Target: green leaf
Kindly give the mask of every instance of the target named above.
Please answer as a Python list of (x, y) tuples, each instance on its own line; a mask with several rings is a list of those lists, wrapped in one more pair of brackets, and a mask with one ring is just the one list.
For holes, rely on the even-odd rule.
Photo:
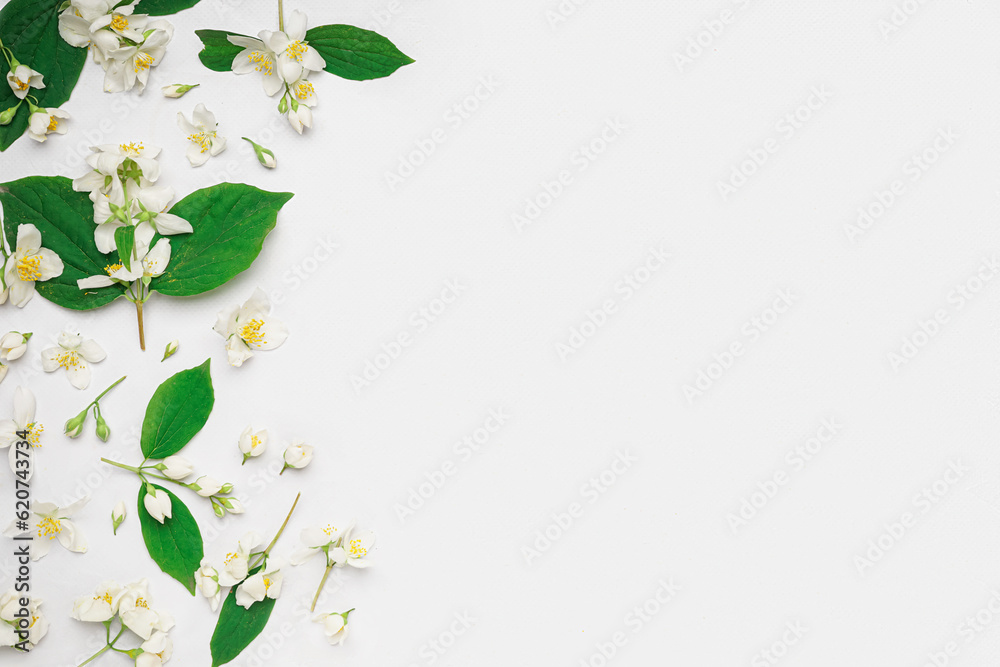
[(391, 41), (375, 32), (347, 25), (327, 25), (315, 27), (307, 31), (305, 39), (311, 47), (315, 48), (326, 62), (326, 71), (344, 78), (354, 80), (367, 80), (388, 76), (399, 68), (415, 61), (399, 51)]
[(104, 267), (109, 263), (109, 258), (97, 249), (94, 239), (93, 205), (87, 194), (73, 191), (70, 179), (62, 177), (32, 176), (0, 185), (0, 202), (3, 206), (6, 238), (11, 248), (16, 246), (17, 227), (22, 224), (34, 224), (42, 235), (42, 246), (55, 251), (63, 261), (64, 269), (61, 275), (48, 281), (36, 283), (37, 293), (60, 306), (76, 310), (86, 310), (103, 306), (124, 294), (123, 288), (117, 285), (84, 291), (77, 286), (76, 280), (96, 275), (105, 275)]
[[(221, 608), (218, 621), (210, 643), (212, 658), (212, 667), (218, 667), (233, 660), (262, 632), (268, 621), (275, 603), (274, 599), (269, 598), (253, 603), (248, 610), (236, 603), (236, 586), (232, 586)], [(257, 567), (249, 573), (252, 574), (261, 568)]]
[(140, 442), (143, 455), (150, 459), (163, 459), (180, 451), (204, 426), (213, 408), (214, 394), (210, 372), (210, 358), (197, 367), (179, 372), (166, 380), (157, 388), (147, 407), (142, 426)]
[(185, 9), (192, 7), (197, 4), (200, 0), (140, 0), (133, 10), (135, 14), (146, 14), (156, 16), (161, 16), (176, 13)]
[(152, 280), (150, 288), (166, 295), (183, 296), (199, 294), (220, 286), (250, 266), (261, 250), (265, 236), (275, 227), (278, 210), (292, 197), (292, 193), (273, 193), (243, 184), (223, 183), (191, 193), (171, 208), (170, 212), (190, 222), (195, 230), (191, 234), (172, 236), (170, 240), (172, 253), (170, 262), (164, 274)]
[(144, 499), (147, 493), (144, 483), (140, 488), (138, 496), (138, 514), (144, 541), (151, 558), (155, 561), (162, 571), (178, 581), (193, 595), (195, 594), (195, 572), (199, 567), (204, 555), (203, 540), (197, 523), (186, 506), (170, 491), (154, 485), (155, 488), (166, 492), (170, 498), (172, 518), (167, 518), (162, 525), (149, 514), (144, 505)]
[(232, 44), (226, 37), (230, 35), (249, 38), (248, 36), (226, 31), (204, 29), (195, 31), (196, 35), (202, 40), (204, 46), (198, 55), (203, 64), (211, 70), (219, 72), (228, 72), (232, 70), (233, 59), (245, 48)]
[[(87, 49), (73, 47), (63, 40), (58, 31), (58, 12), (64, 0), (13, 0), (0, 9), (0, 39), (13, 53), (17, 60), (43, 74), (44, 89), (30, 89), (41, 107), (58, 107), (68, 100), (86, 61)], [(6, 150), (27, 129), (29, 113), (27, 102), (21, 104), (11, 123), (0, 127), (0, 151)], [(0, 110), (14, 106), (19, 102), (5, 79), (9, 69), (6, 58), (0, 59), (0, 104)]]
[(126, 225), (116, 229), (114, 235), (119, 258), (125, 269), (131, 271), (131, 263), (135, 242), (135, 227), (130, 225)]

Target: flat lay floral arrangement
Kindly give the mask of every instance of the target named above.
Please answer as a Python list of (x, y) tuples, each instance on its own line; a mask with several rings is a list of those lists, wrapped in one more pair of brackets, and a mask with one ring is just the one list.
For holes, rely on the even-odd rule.
[[(371, 531), (330, 524), (303, 529), (298, 547), (284, 555), (274, 552), (297, 506), (310, 500), (296, 495), (281, 526), (260, 526), (264, 532), (249, 532), (226, 553), (206, 554), (202, 531), (186, 503), (206, 501), (217, 518), (245, 513), (232, 484), (198, 470), (182, 453), (208, 422), (216, 400), (209, 361), (176, 373), (156, 387), (136, 375), (121, 378), (95, 394), (79, 413), (67, 416), (61, 433), (36, 421), (37, 390), (18, 385), (0, 411), (0, 448), (6, 448), (18, 505), (14, 520), (2, 531), (12, 545), (27, 545), (32, 562), (42, 558), (56, 545), (83, 555), (89, 547), (73, 516), (90, 511), (106, 515), (114, 534), (134, 513), (157, 585), (171, 578), (218, 615), (208, 651), (214, 666), (231, 662), (262, 632), (281, 593), (283, 578), (322, 553), (311, 617), (331, 644), (343, 643), (353, 610), (314, 609), (333, 568), (365, 568), (376, 537)], [(28, 308), (36, 295), (66, 309), (89, 312), (123, 298), (134, 304), (137, 343), (145, 351), (144, 309), (148, 301), (212, 293), (254, 264), (292, 195), (227, 181), (178, 196), (158, 159), (162, 150), (182, 150), (193, 169), (227, 149), (215, 114), (200, 103), (188, 112), (177, 111), (177, 145), (160, 148), (133, 136), (92, 147), (80, 172), (50, 176), (29, 175), (0, 185), (0, 308)], [(178, 99), (197, 86), (198, 70), (185, 82), (156, 81), (156, 72), (178, 30), (167, 17), (197, 4), (197, 0), (12, 0), (0, 9), (0, 72), (8, 85), (0, 87), (0, 151), (25, 135), (38, 143), (74, 131), (71, 95), (89, 58), (104, 71), (103, 88), (108, 95), (129, 91)], [(266, 97), (277, 98), (276, 109), (299, 135), (313, 126), (317, 97), (313, 82), (323, 71), (354, 81), (385, 77), (413, 61), (384, 36), (348, 25), (309, 26), (306, 15), (277, 1), (275, 24), (252, 37), (214, 28), (193, 30), (204, 45), (198, 56), (205, 68), (258, 78)], [(149, 578), (127, 583), (113, 581), (111, 569), (105, 581), (82, 582), (72, 609), (52, 609), (20, 587), (0, 593), (0, 647), (0, 651), (30, 651), (58, 624), (92, 622), (103, 647), (81, 665), (113, 652), (125, 655), (139, 667), (156, 667), (171, 659), (174, 615), (152, 602)], [(103, 412), (101, 402), (122, 384), (148, 397), (138, 448), (125, 460), (99, 459), (110, 473), (136, 479), (135, 499), (82, 496), (64, 507), (26, 497), (41, 442), (93, 435), (105, 442), (114, 437), (113, 416)], [(38, 332), (0, 332), (0, 384), (12, 366), (35, 354), (44, 372), (62, 375), (78, 390), (89, 390), (94, 366), (110, 356), (100, 343), (80, 331), (44, 332), (54, 343), (40, 345)], [(242, 303), (219, 303), (217, 322), (207, 323), (222, 339), (230, 367), (241, 368), (257, 352), (279, 348), (290, 337), (263, 290), (257, 289)], [(247, 466), (268, 450), (269, 430), (250, 425), (228, 444)], [(296, 439), (281, 451), (281, 474), (308, 466), (316, 449)], [(265, 147), (247, 139), (261, 168), (276, 169), (282, 146)], [(183, 342), (175, 339), (161, 353), (166, 362)]]

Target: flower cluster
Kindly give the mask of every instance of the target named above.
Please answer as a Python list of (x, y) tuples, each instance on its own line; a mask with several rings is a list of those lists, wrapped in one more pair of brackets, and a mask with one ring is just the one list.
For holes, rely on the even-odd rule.
[(166, 47), (173, 35), (173, 27), (169, 22), (133, 12), (136, 3), (123, 4), (108, 0), (70, 0), (59, 18), (59, 33), (67, 43), (81, 48), (90, 46), (94, 59), (105, 71), (104, 88), (105, 92), (121, 92), (137, 87), (141, 94), (147, 83), (151, 68), (157, 66), (163, 59)]
[(28, 133), (31, 138), (39, 142), (45, 142), (49, 133), (65, 134), (67, 129), (60, 121), (71, 118), (68, 113), (58, 108), (43, 108), (38, 106), (38, 99), (29, 91), (45, 88), (44, 75), (31, 67), (18, 61), (11, 50), (0, 41), (0, 51), (8, 64), (7, 82), (18, 101), (15, 105), (0, 112), (0, 125), (7, 125), (11, 123), (21, 104), (27, 103), (29, 111)]
[(18, 226), (15, 249), (7, 247), (1, 224), (0, 226), (0, 259), (2, 259), (2, 271), (0, 271), (0, 304), (5, 303), (9, 294), (12, 304), (22, 308), (34, 297), (36, 282), (46, 281), (61, 275), (64, 269), (64, 265), (61, 259), (54, 251), (42, 247), (41, 232), (32, 224), (22, 224)]
[(219, 312), (214, 330), (226, 340), (225, 344), (229, 362), (233, 366), (239, 367), (248, 359), (254, 355), (254, 350), (272, 350), (283, 344), (289, 335), (288, 329), (282, 322), (271, 316), (271, 305), (266, 293), (258, 287), (252, 295), (242, 306), (236, 305)]
[[(194, 465), (183, 457), (174, 454), (153, 465), (143, 466), (138, 469), (145, 471), (156, 470), (161, 472), (163, 476), (151, 474), (162, 479), (172, 481), (195, 492), (200, 496), (210, 500), (215, 514), (220, 518), (227, 513), (240, 514), (244, 511), (242, 503), (237, 498), (226, 496), (235, 489), (231, 483), (223, 483), (208, 475), (199, 476), (194, 482), (186, 483), (182, 481), (193, 475)], [(171, 501), (166, 493), (148, 484), (144, 505), (149, 514), (161, 524), (171, 516)]]
[(208, 559), (204, 559), (195, 574), (198, 588), (209, 601), (213, 612), (218, 608), (221, 598), (221, 587), (235, 587), (236, 603), (247, 609), (266, 598), (277, 599), (281, 592), (283, 580), (281, 569), (284, 564), (283, 559), (270, 556), (266, 549), (256, 550), (264, 545), (261, 536), (255, 532), (249, 532), (238, 541), (235, 550), (227, 554), (220, 569), (215, 568)]
[(26, 652), (31, 651), (47, 633), (49, 624), (40, 609), (42, 602), (40, 598), (29, 597), (27, 608), (29, 617), (22, 616), (24, 607), (21, 602), (25, 597), (25, 593), (11, 589), (0, 596), (0, 646), (13, 647)]
[[(113, 581), (106, 581), (100, 584), (93, 594), (75, 599), (71, 616), (76, 620), (101, 623), (106, 626), (106, 645), (86, 662), (92, 660), (109, 649), (129, 655), (135, 662), (136, 667), (159, 667), (170, 659), (173, 645), (168, 633), (175, 623), (173, 617), (165, 611), (152, 608), (148, 590), (148, 580), (142, 580), (122, 586)], [(116, 648), (116, 644), (127, 629), (144, 641), (138, 647), (131, 649)], [(116, 617), (121, 625), (115, 637), (111, 637), (111, 627)]]
[(5, 378), (8, 371), (9, 362), (14, 361), (22, 357), (27, 349), (28, 340), (34, 335), (30, 332), (24, 332), (11, 331), (0, 337), (0, 383)]
[(264, 30), (259, 33), (257, 38), (229, 35), (228, 41), (244, 49), (233, 59), (232, 70), (239, 75), (256, 72), (261, 75), (264, 91), (270, 97), (282, 92), (278, 108), (280, 113), (285, 114), (292, 128), (301, 135), (304, 127), (312, 127), (312, 108), (317, 105), (317, 95), (309, 77), (312, 73), (322, 71), (326, 65), (322, 56), (306, 42), (307, 16), (298, 10), (291, 12), (287, 30), (270, 31)]

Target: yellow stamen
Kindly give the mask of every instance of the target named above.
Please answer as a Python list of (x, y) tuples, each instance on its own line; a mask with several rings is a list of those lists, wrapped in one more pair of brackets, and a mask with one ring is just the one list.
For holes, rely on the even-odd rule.
[(112, 605), (112, 597), (110, 592), (106, 592), (103, 596), (94, 596), (94, 601), (101, 600), (105, 601), (108, 605)]
[(56, 130), (58, 125), (58, 120), (56, 116), (52, 115), (50, 119), (49, 123), (47, 127), (47, 132), (52, 132)]
[(40, 447), (40, 434), (44, 431), (44, 427), (39, 423), (34, 422), (26, 424), (27, 438), (28, 442), (32, 444), (33, 447)]
[(120, 14), (115, 14), (112, 19), (110, 25), (113, 30), (118, 31), (122, 31), (127, 29), (129, 25), (128, 17)]
[(28, 90), (29, 86), (29, 81), (23, 81), (19, 79), (15, 79), (15, 84), (18, 89), (22, 91)]
[(135, 55), (134, 70), (137, 73), (141, 71), (148, 70), (154, 63), (154, 58), (146, 53), (139, 53)]
[(295, 88), (296, 97), (300, 100), (306, 100), (314, 94), (314, 87), (312, 83), (307, 81), (301, 81)]
[(355, 539), (350, 541), (350, 552), (351, 556), (358, 558), (365, 556), (367, 553), (367, 549), (363, 548), (359, 539)]
[(226, 558), (224, 562), (227, 565), (237, 558), (237, 554), (235, 552), (232, 552), (228, 553)]
[(323, 529), (326, 534), (331, 535), (335, 532), (336, 532), (336, 528), (334, 527), (330, 524), (329, 524)]
[(307, 48), (307, 44), (300, 41), (301, 40), (296, 40), (289, 43), (285, 49), (285, 53), (289, 58), (298, 62), (301, 62), (304, 54)]
[(265, 334), (261, 329), (265, 323), (262, 320), (254, 318), (241, 327), (239, 335), (242, 340), (248, 345), (254, 345), (259, 346), (267, 344), (265, 338)]
[(264, 576), (263, 581), (263, 582), (265, 586), (265, 590), (269, 590), (269, 589), (272, 584), (272, 580)]
[(58, 365), (68, 370), (72, 368), (74, 369), (81, 366), (80, 358), (78, 354), (75, 350), (68, 350), (59, 354), (56, 358)]
[(123, 267), (122, 263), (116, 263), (114, 264), (106, 265), (104, 268), (105, 271), (109, 276)]
[(29, 256), (23, 257), (17, 261), (17, 269), (18, 277), (23, 281), (38, 281), (41, 277), (40, 263), (42, 258), (40, 254), (35, 254)]
[(48, 537), (49, 539), (53, 539), (62, 532), (61, 522), (56, 518), (47, 517), (38, 522), (38, 528), (37, 532), (39, 537)]
[(144, 146), (142, 142), (137, 143), (133, 142), (126, 144), (120, 144), (119, 148), (121, 152), (131, 157), (139, 156), (144, 149)]
[(141, 597), (136, 600), (135, 605), (135, 606), (139, 608), (147, 609), (149, 608), (148, 603)]
[(255, 70), (270, 75), (273, 70), (273, 62), (271, 58), (268, 54), (257, 51), (252, 51), (247, 57), (250, 62), (255, 64)]
[(210, 149), (211, 145), (208, 132), (199, 132), (188, 136), (188, 139), (200, 147), (202, 153), (206, 152)]
[(255, 449), (262, 444), (262, 440), (256, 435), (252, 435), (251, 440), (251, 450)]

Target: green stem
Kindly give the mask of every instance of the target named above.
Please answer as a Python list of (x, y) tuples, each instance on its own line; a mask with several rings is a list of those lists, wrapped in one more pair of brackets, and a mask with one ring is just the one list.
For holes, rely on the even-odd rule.
[(283, 32), (284, 31), (283, 12), (283, 0), (278, 0), (278, 16), (279, 30)]
[(123, 376), (116, 381), (107, 388), (100, 394), (97, 396), (91, 404), (92, 405), (96, 403), (115, 387), (119, 384), (126, 379), (127, 376)]
[(86, 660), (77, 667), (82, 667), (87, 664), (91, 662), (111, 648), (112, 648), (110, 643)]
[(102, 457), (100, 460), (111, 465), (133, 472), (142, 476), (142, 471), (138, 468), (110, 460)]
[(301, 493), (298, 493), (284, 521), (276, 534), (268, 546), (260, 555), (260, 559), (255, 565), (266, 558), (270, 551), (274, 546), (286, 527), (299, 500)]
[(317, 589), (311, 604), (310, 611), (314, 611), (318, 600), (319, 595), (324, 587), (330, 573), (335, 565), (328, 564), (326, 568), (325, 572)]

